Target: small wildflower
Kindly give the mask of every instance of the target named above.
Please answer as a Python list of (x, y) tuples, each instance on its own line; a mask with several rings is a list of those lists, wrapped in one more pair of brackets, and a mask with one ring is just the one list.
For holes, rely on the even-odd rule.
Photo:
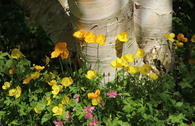
[(116, 98), (117, 94), (117, 91), (111, 91), (107, 93), (107, 96), (109, 96), (109, 98)]
[(2, 87), (3, 90), (5, 90), (9, 88), (10, 88), (11, 84), (10, 82), (4, 82), (3, 86)]
[(11, 51), (11, 56), (13, 59), (17, 59), (25, 57), (24, 54), (18, 49), (16, 48)]
[(124, 64), (123, 60), (119, 58), (117, 58), (117, 59), (111, 62), (111, 66), (114, 68), (119, 68), (123, 66)]
[(147, 74), (151, 71), (151, 67), (147, 64), (142, 65), (144, 66), (139, 67), (139, 71), (143, 74)]
[(70, 102), (70, 98), (66, 96), (66, 97), (63, 98), (61, 102), (63, 105), (69, 104)]
[(175, 39), (175, 34), (173, 33), (169, 33), (171, 34), (166, 34), (164, 35), (166, 39), (167, 39), (172, 42), (176, 41), (175, 40), (174, 37)]
[(138, 49), (135, 56), (138, 58), (143, 58), (145, 54), (144, 50), (142, 49)]
[(44, 69), (45, 67), (46, 66), (42, 66), (36, 65), (34, 66), (35, 70), (40, 71)]
[(53, 114), (54, 112), (53, 116), (61, 116), (63, 113), (63, 107), (61, 106), (54, 106), (52, 109)]
[(97, 105), (101, 102), (100, 91), (101, 90), (96, 90), (95, 93), (93, 92), (87, 94), (89, 99), (92, 99), (92, 105)]
[(133, 74), (137, 73), (139, 71), (138, 68), (130, 65), (127, 67), (128, 73)]
[(62, 78), (61, 84), (66, 87), (72, 85), (73, 83), (73, 81), (71, 77), (66, 77)]
[(152, 80), (154, 80), (158, 79), (158, 75), (154, 73), (150, 73), (149, 76)]
[(126, 61), (127, 62), (134, 62), (134, 56), (131, 54), (126, 54), (125, 56), (124, 54), (121, 58), (121, 59)]
[(76, 38), (81, 40), (82, 39), (83, 39), (86, 33), (87, 32), (81, 31), (78, 31), (74, 32), (73, 36)]
[(51, 80), (51, 81), (47, 83), (51, 86), (58, 84), (57, 83), (57, 81), (55, 80)]
[(120, 32), (122, 33), (118, 34), (117, 39), (122, 42), (127, 42), (129, 40), (128, 33), (126, 32)]
[(95, 79), (97, 76), (97, 72), (94, 70), (88, 70), (86, 75), (84, 76), (90, 80)]
[(35, 106), (34, 109), (35, 113), (40, 114), (41, 114), (41, 111), (39, 107), (37, 106)]
[(105, 45), (105, 43), (106, 39), (104, 35), (100, 34), (96, 36), (96, 43), (98, 43), (100, 45)]
[(89, 126), (95, 126), (96, 125), (101, 123), (99, 122), (98, 122), (95, 118), (93, 121), (89, 123)]
[(96, 41), (96, 36), (91, 32), (90, 32), (86, 34), (84, 39), (86, 43), (95, 43)]
[(59, 121), (53, 121), (53, 124), (56, 126), (63, 126), (63, 124), (61, 120)]

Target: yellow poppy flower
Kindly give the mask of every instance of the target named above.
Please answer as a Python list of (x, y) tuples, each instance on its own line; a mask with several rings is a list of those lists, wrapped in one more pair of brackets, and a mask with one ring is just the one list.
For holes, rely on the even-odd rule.
[(136, 67), (130, 66), (130, 65), (127, 67), (128, 73), (133, 74), (134, 74), (138, 72), (138, 68)]
[(14, 59), (18, 59), (24, 57), (25, 57), (23, 53), (18, 49), (16, 49), (16, 48), (12, 50), (11, 53), (11, 57)]
[(69, 55), (69, 52), (67, 48), (65, 51), (64, 49), (60, 56), (62, 60), (63, 59), (67, 59)]
[(178, 42), (176, 44), (178, 47), (182, 47), (184, 44), (182, 42)]
[(59, 42), (55, 44), (55, 48), (53, 52), (51, 54), (51, 58), (56, 58), (60, 56), (61, 56), (62, 59), (64, 59), (68, 58), (69, 54), (69, 52), (67, 48), (67, 43), (65, 42)]
[(63, 106), (64, 105), (71, 103), (70, 102), (70, 98), (68, 97), (64, 97), (61, 102)]
[(86, 72), (88, 73), (84, 76), (90, 80), (95, 79), (97, 76), (97, 72), (94, 70), (90, 70)]
[(73, 83), (73, 81), (71, 77), (66, 77), (62, 78), (61, 84), (64, 86), (67, 86), (65, 87), (72, 85)]
[(90, 32), (86, 34), (84, 39), (86, 43), (95, 43), (96, 41), (96, 36), (91, 32)]
[(20, 86), (18, 86), (14, 89), (9, 90), (8, 95), (10, 96), (14, 96), (15, 98), (19, 98), (21, 95), (21, 90)]
[(11, 89), (10, 91), (9, 89), (8, 96), (14, 96), (16, 93), (16, 89)]
[(92, 105), (97, 105), (101, 102), (101, 98), (99, 97), (92, 99)]
[(9, 88), (10, 88), (11, 84), (10, 82), (4, 82), (4, 85), (2, 87), (3, 90), (5, 90)]
[(73, 36), (78, 39), (83, 39), (85, 34), (87, 33), (83, 31), (77, 31), (75, 32), (74, 32)]
[(45, 67), (46, 66), (42, 66), (36, 65), (34, 66), (35, 70), (40, 71), (44, 69)]
[(55, 80), (51, 80), (51, 81), (47, 83), (51, 86), (58, 84), (57, 83), (57, 81)]
[(101, 99), (100, 94), (101, 93), (99, 89), (94, 92), (96, 93), (92, 92), (88, 93), (87, 95), (89, 99), (92, 99), (92, 105), (96, 105), (100, 103)]
[(59, 85), (53, 85), (52, 88), (52, 93), (54, 96), (52, 97), (56, 97), (58, 93), (59, 93), (61, 89)]
[(122, 33), (118, 34), (117, 39), (122, 42), (127, 42), (129, 39), (128, 33), (126, 32), (120, 32)]
[(63, 107), (59, 106), (54, 106), (52, 109), (53, 114), (54, 112), (53, 116), (59, 116), (63, 114)]
[(29, 84), (32, 79), (31, 76), (29, 76), (23, 80), (23, 84)]
[(51, 98), (49, 97), (45, 97), (47, 101), (47, 106), (51, 104)]
[(54, 50), (51, 54), (51, 58), (55, 58), (59, 57), (62, 52), (61, 51), (57, 49), (58, 50)]
[(40, 73), (39, 72), (35, 72), (30, 75), (31, 79), (38, 79), (40, 77)]
[(142, 65), (144, 66), (139, 67), (139, 69), (140, 73), (144, 74), (148, 74), (151, 70), (151, 67), (147, 64)]
[(127, 62), (134, 62), (134, 56), (131, 54), (126, 54), (125, 56), (124, 54), (121, 58), (121, 59), (126, 61)]
[(21, 88), (22, 87), (18, 86), (17, 85), (16, 90), (15, 98), (19, 98), (21, 95)]
[(118, 58), (117, 59), (111, 62), (111, 66), (114, 68), (119, 68), (123, 66), (124, 65), (124, 61), (122, 59)]
[(100, 34), (96, 36), (96, 43), (98, 43), (100, 45), (105, 45), (106, 38), (105, 37), (103, 34)]
[(152, 74), (149, 74), (149, 77), (153, 80), (154, 80), (158, 79), (158, 75), (154, 73), (150, 73)]
[(35, 106), (34, 109), (35, 113), (40, 114), (41, 114), (41, 111), (39, 107), (37, 106)]
[(138, 49), (135, 56), (138, 58), (143, 58), (145, 54), (144, 50), (142, 49)]
[(166, 34), (164, 35), (166, 39), (167, 39), (172, 42), (176, 41), (175, 40), (174, 37), (175, 39), (175, 34), (173, 33), (169, 33), (171, 34)]

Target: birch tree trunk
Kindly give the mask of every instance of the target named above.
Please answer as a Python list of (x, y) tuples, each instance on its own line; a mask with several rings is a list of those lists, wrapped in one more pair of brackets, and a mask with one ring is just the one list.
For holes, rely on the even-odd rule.
[[(69, 24), (70, 17), (65, 12), (69, 5), (71, 13), (74, 15), (75, 19), (77, 19), (75, 23), (79, 31), (80, 30), (93, 31), (96, 35), (100, 33), (104, 34), (106, 37), (106, 45), (100, 46), (97, 44), (87, 44), (83, 45), (79, 53), (85, 57), (90, 66), (94, 69), (105, 74), (106, 82), (114, 79), (116, 70), (110, 66), (111, 61), (115, 60), (117, 56), (124, 54), (130, 53), (135, 54), (138, 48), (138, 45), (145, 50), (146, 54), (145, 62), (146, 62), (152, 65), (154, 70), (157, 72), (159, 71), (157, 65), (159, 62), (161, 68), (168, 69), (170, 68), (172, 60), (171, 54), (171, 50), (166, 41), (161, 38), (163, 38), (163, 34), (171, 31), (172, 19), (172, 0), (135, 0), (134, 4), (131, 0), (67, 0), (57, 0), (46, 1), (44, 0), (15, 0), (19, 5), (27, 10), (30, 14), (32, 19), (37, 20), (54, 42), (61, 41), (66, 41), (70, 47), (71, 51), (75, 51), (75, 47), (76, 43), (72, 38), (72, 34), (71, 29), (68, 24)], [(128, 42), (118, 45), (116, 43), (117, 35), (121, 32), (129, 32), (130, 39)], [(136, 2), (136, 8), (133, 7)]]
[[(129, 2), (129, 0), (79, 0), (75, 1), (73, 0), (69, 0), (69, 4), (70, 10), (74, 16), (78, 19), (76, 23), (78, 30), (91, 31), (96, 35), (100, 33), (104, 34), (106, 37), (106, 43), (103, 47), (95, 43), (91, 44), (92, 43), (89, 44), (85, 43), (79, 51), (89, 64), (91, 68), (96, 70), (102, 73), (104, 73), (105, 77), (105, 82), (107, 82), (114, 79), (116, 71), (115, 69), (111, 67), (110, 63), (117, 58), (117, 56), (122, 55), (119, 53), (125, 53), (123, 54), (130, 53), (135, 54), (138, 48), (138, 46), (135, 40), (133, 33), (133, 13), (132, 11), (133, 7), (132, 2)], [(129, 41), (121, 45), (120, 44), (116, 44), (117, 35), (122, 32), (128, 32), (128, 33), (131, 38)]]
[(172, 0), (136, 0), (134, 4), (135, 4), (135, 13), (134, 17), (135, 23), (135, 27), (136, 39), (140, 47), (144, 49), (146, 53), (145, 62), (148, 62), (152, 67), (155, 72), (159, 72), (159, 69), (163, 69), (170, 70), (173, 60), (171, 48), (167, 42), (167, 41), (163, 39), (163, 35), (166, 33), (171, 32), (172, 26)]

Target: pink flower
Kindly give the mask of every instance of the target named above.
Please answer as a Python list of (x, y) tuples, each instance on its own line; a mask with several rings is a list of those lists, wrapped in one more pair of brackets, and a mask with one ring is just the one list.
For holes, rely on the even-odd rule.
[(85, 116), (86, 119), (92, 119), (93, 118), (93, 114), (91, 113), (86, 113)]
[(63, 126), (62, 121), (53, 121), (53, 124), (56, 126)]
[(71, 116), (70, 112), (68, 111), (67, 110), (66, 117), (66, 121), (70, 121), (72, 119)]
[(115, 91), (111, 91), (106, 94), (110, 97), (108, 98), (116, 98), (117, 94), (117, 92)]
[(77, 94), (76, 94), (72, 97), (74, 98), (76, 103), (80, 102), (79, 101), (79, 97), (81, 97)]
[(101, 101), (102, 108), (103, 107), (105, 106), (105, 102)]
[(84, 111), (87, 113), (92, 113), (95, 108), (94, 106), (88, 106), (86, 107), (85, 107)]
[(95, 118), (93, 121), (89, 123), (89, 126), (93, 126), (99, 124), (101, 122), (98, 122)]

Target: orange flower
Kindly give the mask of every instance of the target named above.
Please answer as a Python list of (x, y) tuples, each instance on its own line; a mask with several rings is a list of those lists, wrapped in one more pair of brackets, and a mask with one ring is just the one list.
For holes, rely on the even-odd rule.
[(184, 37), (184, 34), (180, 33), (177, 35), (177, 40), (182, 41)]
[(100, 90), (99, 89), (94, 92), (96, 93), (92, 92), (87, 94), (89, 99), (92, 99), (92, 105), (98, 105), (100, 103), (101, 99), (100, 94)]
[(187, 39), (186, 37), (181, 40), (184, 42), (188, 42), (188, 37)]
[(56, 58), (60, 56), (61, 56), (62, 59), (64, 59), (68, 58), (69, 54), (69, 52), (67, 48), (67, 43), (65, 42), (60, 42), (56, 43), (54, 51), (51, 53), (51, 58)]

